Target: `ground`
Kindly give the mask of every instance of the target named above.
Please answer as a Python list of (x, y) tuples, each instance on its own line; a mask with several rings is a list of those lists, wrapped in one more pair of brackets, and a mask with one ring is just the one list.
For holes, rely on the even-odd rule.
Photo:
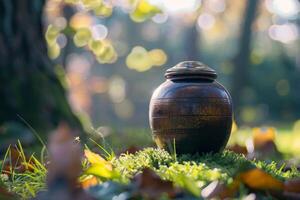
[[(61, 172), (77, 179), (75, 189), (79, 186), (91, 196), (97, 199), (191, 199), (208, 198), (213, 197), (242, 199), (248, 197), (262, 199), (290, 199), (290, 192), (299, 197), (299, 193), (300, 177), (300, 173), (297, 168), (297, 164), (290, 164), (291, 159), (296, 159), (290, 151), (294, 148), (291, 144), (299, 140), (291, 133), (284, 133), (273, 136), (274, 128), (263, 129), (253, 129), (251, 134), (244, 130), (231, 137), (229, 144), (239, 143), (246, 140), (252, 135), (254, 143), (264, 143), (270, 152), (266, 159), (249, 158), (249, 154), (243, 154), (228, 150), (219, 153), (198, 155), (181, 155), (171, 154), (164, 150), (152, 147), (138, 148), (131, 142), (124, 140), (129, 136), (123, 135), (120, 141), (125, 142), (121, 146), (132, 146), (118, 153), (122, 149), (113, 138), (107, 138), (110, 143), (119, 147), (117, 151), (113, 151), (110, 147), (97, 144), (95, 141), (91, 140), (94, 145), (82, 145), (84, 150), (83, 157), (70, 155), (59, 159), (66, 161), (70, 159), (66, 165), (61, 161), (63, 168)], [(51, 159), (51, 151), (53, 161), (53, 146), (55, 151), (74, 151), (69, 143), (55, 143), (45, 148), (41, 152), (30, 157), (26, 157), (20, 142), (16, 147), (9, 150), (1, 163), (1, 176), (0, 195), (4, 191), (25, 199), (47, 194), (53, 185), (46, 180), (47, 174), (51, 173), (53, 177), (57, 176), (60, 164), (51, 167), (45, 159)], [(132, 132), (129, 138), (134, 138), (142, 146), (147, 146), (147, 141), (151, 142), (151, 137), (146, 140), (142, 134), (138, 137)], [(75, 163), (79, 160), (81, 173), (74, 172), (70, 175), (69, 172), (76, 168)], [(276, 145), (270, 149), (270, 137)], [(264, 133), (264, 135), (255, 140), (256, 135)], [(56, 163), (61, 163), (55, 157)], [(17, 154), (18, 160), (14, 160)], [(69, 184), (73, 184), (68, 178)], [(272, 155), (274, 159), (270, 159)]]

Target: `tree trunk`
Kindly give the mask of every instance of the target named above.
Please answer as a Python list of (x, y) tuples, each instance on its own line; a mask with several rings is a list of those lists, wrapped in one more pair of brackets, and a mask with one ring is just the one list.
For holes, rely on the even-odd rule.
[[(62, 121), (67, 123), (72, 128), (82, 131), (82, 127), (78, 118), (74, 115), (66, 98), (66, 93), (65, 89), (62, 85), (53, 65), (47, 54), (46, 42), (44, 38), (43, 23), (43, 11), (46, 0), (0, 0), (0, 67), (1, 71), (0, 76), (0, 125), (9, 122), (13, 122), (22, 123), (25, 121), (31, 126), (40, 134), (47, 133), (58, 125)], [(25, 119), (22, 122), (21, 118)]]
[(238, 52), (234, 60), (234, 64), (235, 68), (233, 75), (232, 94), (233, 101), (235, 105), (240, 106), (242, 102), (241, 101), (241, 94), (243, 90), (249, 83), (249, 62), (250, 48), (252, 32), (252, 25), (255, 19), (257, 7), (259, 0), (248, 0), (247, 3), (245, 10), (244, 20), (242, 24), (239, 42), (239, 45)]
[(195, 24), (193, 23), (192, 25), (188, 25), (186, 31), (185, 36), (185, 40), (184, 47), (186, 54), (186, 59), (189, 60), (200, 61), (200, 51), (198, 45), (199, 39), (200, 37)]

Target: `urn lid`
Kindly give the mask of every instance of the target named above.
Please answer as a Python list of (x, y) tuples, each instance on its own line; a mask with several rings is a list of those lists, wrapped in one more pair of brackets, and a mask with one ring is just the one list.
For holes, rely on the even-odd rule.
[(179, 63), (173, 67), (166, 70), (165, 77), (172, 80), (177, 79), (189, 78), (193, 79), (197, 79), (214, 80), (218, 77), (216, 71), (204, 64), (200, 62), (196, 61), (184, 61)]

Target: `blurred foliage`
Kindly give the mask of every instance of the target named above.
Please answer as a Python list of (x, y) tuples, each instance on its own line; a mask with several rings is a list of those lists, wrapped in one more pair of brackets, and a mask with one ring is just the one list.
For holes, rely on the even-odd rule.
[(149, 51), (149, 52), (141, 46), (137, 46), (132, 49), (132, 50), (126, 59), (126, 65), (127, 65), (129, 69), (133, 69), (139, 72), (143, 72), (148, 70), (152, 68), (150, 67), (156, 66), (160, 66), (165, 64), (167, 60), (167, 56), (165, 52), (163, 50), (159, 49), (154, 49)]
[[(243, 21), (246, 3), (241, 1), (213, 0), (201, 1), (195, 0), (181, 1), (132, 0), (118, 1), (86, 0), (49, 0), (46, 13), (48, 28), (46, 32), (46, 38), (49, 48), (49, 57), (56, 58), (55, 62), (66, 69), (70, 92), (70, 101), (75, 111), (86, 112), (96, 126), (108, 125), (122, 128), (128, 126), (143, 127), (147, 126), (148, 101), (154, 88), (164, 81), (163, 74), (165, 70), (180, 61), (191, 59), (200, 60), (218, 71), (218, 80), (223, 84), (233, 93), (233, 80), (241, 75), (235, 73), (236, 69), (234, 59), (241, 41), (238, 39), (243, 27), (239, 26)], [(275, 123), (279, 121), (283, 124), (300, 118), (299, 73), (298, 45), (299, 37), (299, 16), (300, 6), (297, 0), (289, 0), (284, 4), (276, 0), (259, 1), (256, 15), (251, 29), (252, 33), (250, 44), (249, 67), (239, 66), (246, 74), (240, 94), (240, 102), (235, 104), (235, 116), (237, 121), (252, 126), (266, 122)], [(120, 89), (122, 98), (116, 99), (113, 91), (115, 87)], [(114, 77), (121, 79), (122, 84), (115, 86)], [(106, 14), (100, 13), (107, 10)], [(100, 12), (99, 16), (96, 11)]]
[(134, 7), (133, 12), (130, 13), (130, 16), (133, 21), (138, 22), (142, 22), (155, 15), (156, 14), (161, 12), (161, 10), (156, 6), (154, 6), (147, 1), (149, 0), (131, 0)]
[[(63, 25), (60, 22), (57, 27), (53, 24), (49, 24), (46, 33), (45, 37), (48, 44), (48, 53), (49, 57), (53, 59), (57, 58), (60, 54), (62, 48), (64, 48), (64, 45), (59, 45), (58, 41), (60, 36), (65, 37), (73, 37), (73, 41), (76, 47), (88, 47), (91, 52), (96, 56), (96, 60), (100, 63), (112, 63), (116, 61), (117, 57), (117, 53), (109, 40), (103, 39), (98, 39), (96, 35), (97, 33), (94, 34), (92, 33), (100, 30), (93, 30), (91, 22), (92, 20), (90, 15), (77, 13), (70, 20), (70, 26), (68, 21), (64, 22)], [(108, 17), (112, 15), (113, 7), (112, 2), (105, 1), (101, 0), (65, 0), (64, 2), (73, 6), (81, 6), (84, 8), (85, 12), (92, 11), (95, 16)], [(142, 22), (160, 12), (160, 9), (150, 4), (145, 0), (133, 0), (135, 1), (128, 0), (129, 5), (131, 6), (132, 11), (130, 15), (133, 20), (137, 22)], [(162, 56), (157, 54), (154, 55), (154, 65), (161, 65)], [(165, 54), (163, 56), (166, 57)]]

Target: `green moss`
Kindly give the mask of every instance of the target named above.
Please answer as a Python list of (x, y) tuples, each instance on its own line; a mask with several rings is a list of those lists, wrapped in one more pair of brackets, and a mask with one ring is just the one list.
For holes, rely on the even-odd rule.
[(210, 182), (216, 180), (220, 180), (226, 183), (230, 183), (237, 174), (245, 170), (256, 167), (260, 168), (264, 170), (280, 180), (284, 180), (288, 178), (300, 177), (300, 173), (296, 169), (284, 172), (276, 162), (267, 163), (263, 161), (249, 161), (242, 155), (227, 151), (215, 154), (193, 155), (195, 156), (187, 155), (180, 156), (176, 159), (164, 150), (151, 148), (146, 148), (134, 154), (123, 154), (119, 157), (114, 159), (113, 163), (117, 170), (119, 170), (125, 179), (125, 181), (132, 177), (146, 167), (155, 170), (162, 178), (173, 181), (182, 186), (183, 177), (187, 178), (195, 182), (199, 185), (203, 185), (204, 186)]

